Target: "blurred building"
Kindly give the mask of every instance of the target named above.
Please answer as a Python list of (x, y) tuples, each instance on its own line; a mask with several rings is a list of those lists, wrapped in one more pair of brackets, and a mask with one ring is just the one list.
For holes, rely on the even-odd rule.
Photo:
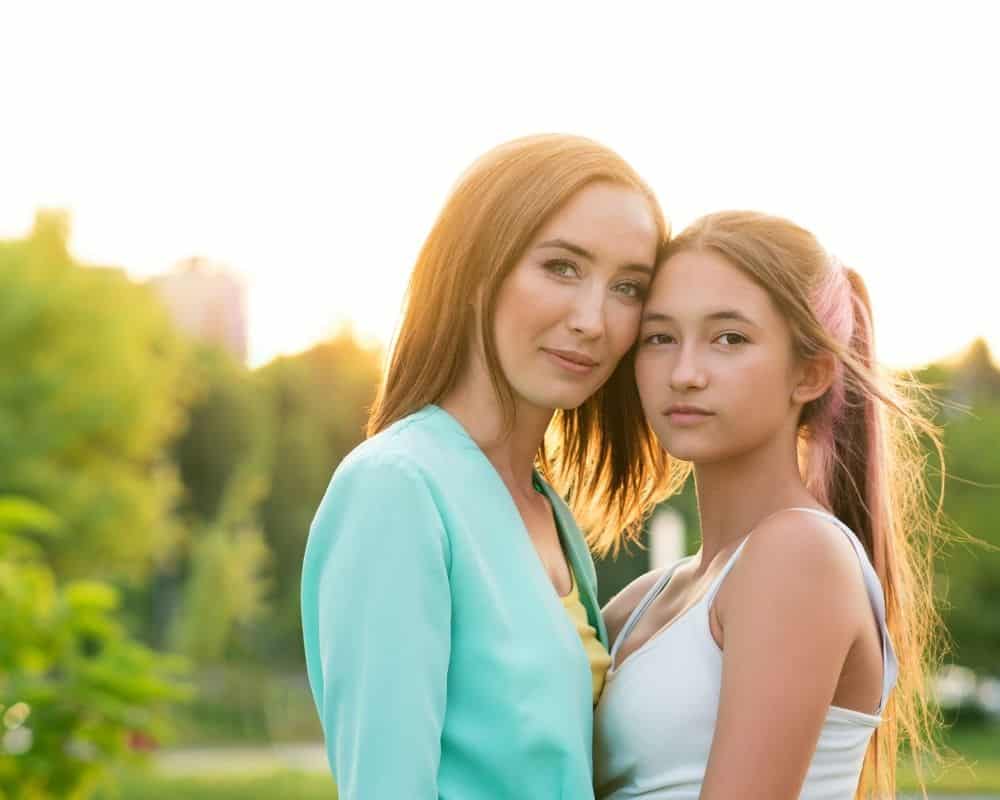
[(246, 290), (241, 280), (231, 272), (203, 258), (191, 258), (180, 262), (167, 274), (153, 278), (150, 283), (160, 295), (177, 325), (189, 335), (219, 345), (245, 364), (248, 356), (248, 328)]
[(663, 569), (673, 564), (685, 556), (685, 525), (683, 516), (677, 511), (662, 503), (655, 511), (647, 524), (649, 547), (648, 555), (649, 569)]

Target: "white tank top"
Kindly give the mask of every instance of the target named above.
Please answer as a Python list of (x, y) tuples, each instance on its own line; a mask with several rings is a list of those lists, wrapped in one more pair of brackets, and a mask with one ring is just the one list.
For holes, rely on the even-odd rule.
[[(746, 544), (748, 536), (739, 546), (701, 599), (631, 654), (619, 670), (618, 648), (682, 562), (667, 570), (630, 615), (611, 649), (612, 664), (595, 714), (594, 743), (596, 797), (600, 800), (622, 800), (641, 797), (645, 800), (698, 800), (713, 737), (721, 690), (722, 654), (710, 631), (709, 610), (721, 584)], [(794, 509), (817, 514), (834, 522), (850, 538), (860, 562), (869, 598), (881, 631), (883, 662), (883, 689), (877, 715), (830, 706), (800, 796), (800, 800), (852, 800), (857, 787), (866, 751), (899, 670), (885, 621), (885, 605), (881, 585), (860, 541), (850, 529), (834, 516), (810, 508)]]

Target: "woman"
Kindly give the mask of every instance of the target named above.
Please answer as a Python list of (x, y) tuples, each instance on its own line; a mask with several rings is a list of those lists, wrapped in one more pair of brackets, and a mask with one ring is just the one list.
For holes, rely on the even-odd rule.
[(642, 416), (629, 365), (618, 366), (637, 336), (643, 298), (667, 230), (662, 214), (648, 187), (619, 156), (589, 139), (552, 135), (516, 140), (492, 150), (475, 163), (455, 187), (420, 253), (412, 276), (405, 315), (368, 425), (369, 438), (339, 465), (309, 533), (302, 580), (302, 612), (309, 679), (325, 733), (329, 761), (343, 800), (382, 798), (592, 798), (592, 709), (607, 666), (606, 638), (598, 607), (593, 566), (579, 527), (560, 496), (586, 496), (593, 506), (572, 502), (584, 517), (603, 507), (629, 509), (663, 487), (657, 474), (641, 482), (620, 479), (649, 444), (624, 423)]
[(927, 713), (922, 675), (933, 619), (927, 553), (916, 551), (913, 534), (934, 531), (926, 507), (918, 433), (934, 437), (934, 429), (877, 370), (873, 358), (871, 308), (861, 277), (829, 257), (810, 233), (783, 219), (743, 211), (705, 216), (669, 244), (644, 310), (635, 373), (645, 414), (668, 454), (694, 465), (702, 536), (699, 552), (663, 572), (642, 576), (604, 608), (614, 660), (595, 719), (596, 794), (603, 798), (700, 798), (706, 800), (854, 797), (866, 764), (866, 785), (893, 797), (897, 736), (903, 732), (917, 750), (925, 740)]

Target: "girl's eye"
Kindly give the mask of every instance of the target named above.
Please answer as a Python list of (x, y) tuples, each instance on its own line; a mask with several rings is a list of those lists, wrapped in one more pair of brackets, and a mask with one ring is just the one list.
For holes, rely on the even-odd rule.
[(554, 260), (545, 263), (545, 269), (551, 273), (560, 277), (572, 277), (579, 273), (576, 265), (571, 262), (563, 260)]
[(643, 344), (654, 345), (661, 345), (673, 343), (673, 338), (670, 334), (660, 333), (652, 334), (643, 339)]
[(640, 300), (645, 298), (646, 292), (646, 287), (642, 284), (638, 282), (627, 281), (619, 284), (614, 288), (617, 292), (631, 299), (635, 299)]
[(741, 334), (733, 332), (726, 332), (717, 337), (717, 340), (726, 345), (733, 346), (744, 344), (748, 342), (747, 338)]

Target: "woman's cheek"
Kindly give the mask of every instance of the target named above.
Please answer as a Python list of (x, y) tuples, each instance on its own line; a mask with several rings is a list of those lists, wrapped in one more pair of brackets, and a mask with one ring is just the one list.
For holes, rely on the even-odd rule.
[(609, 316), (610, 337), (614, 347), (617, 360), (623, 357), (636, 341), (639, 332), (642, 308), (638, 303), (633, 307), (622, 307), (613, 311)]
[(651, 385), (652, 372), (654, 371), (654, 361), (649, 350), (640, 344), (636, 355), (635, 368), (636, 381), (641, 400), (644, 408), (646, 404), (646, 398), (649, 392)]

